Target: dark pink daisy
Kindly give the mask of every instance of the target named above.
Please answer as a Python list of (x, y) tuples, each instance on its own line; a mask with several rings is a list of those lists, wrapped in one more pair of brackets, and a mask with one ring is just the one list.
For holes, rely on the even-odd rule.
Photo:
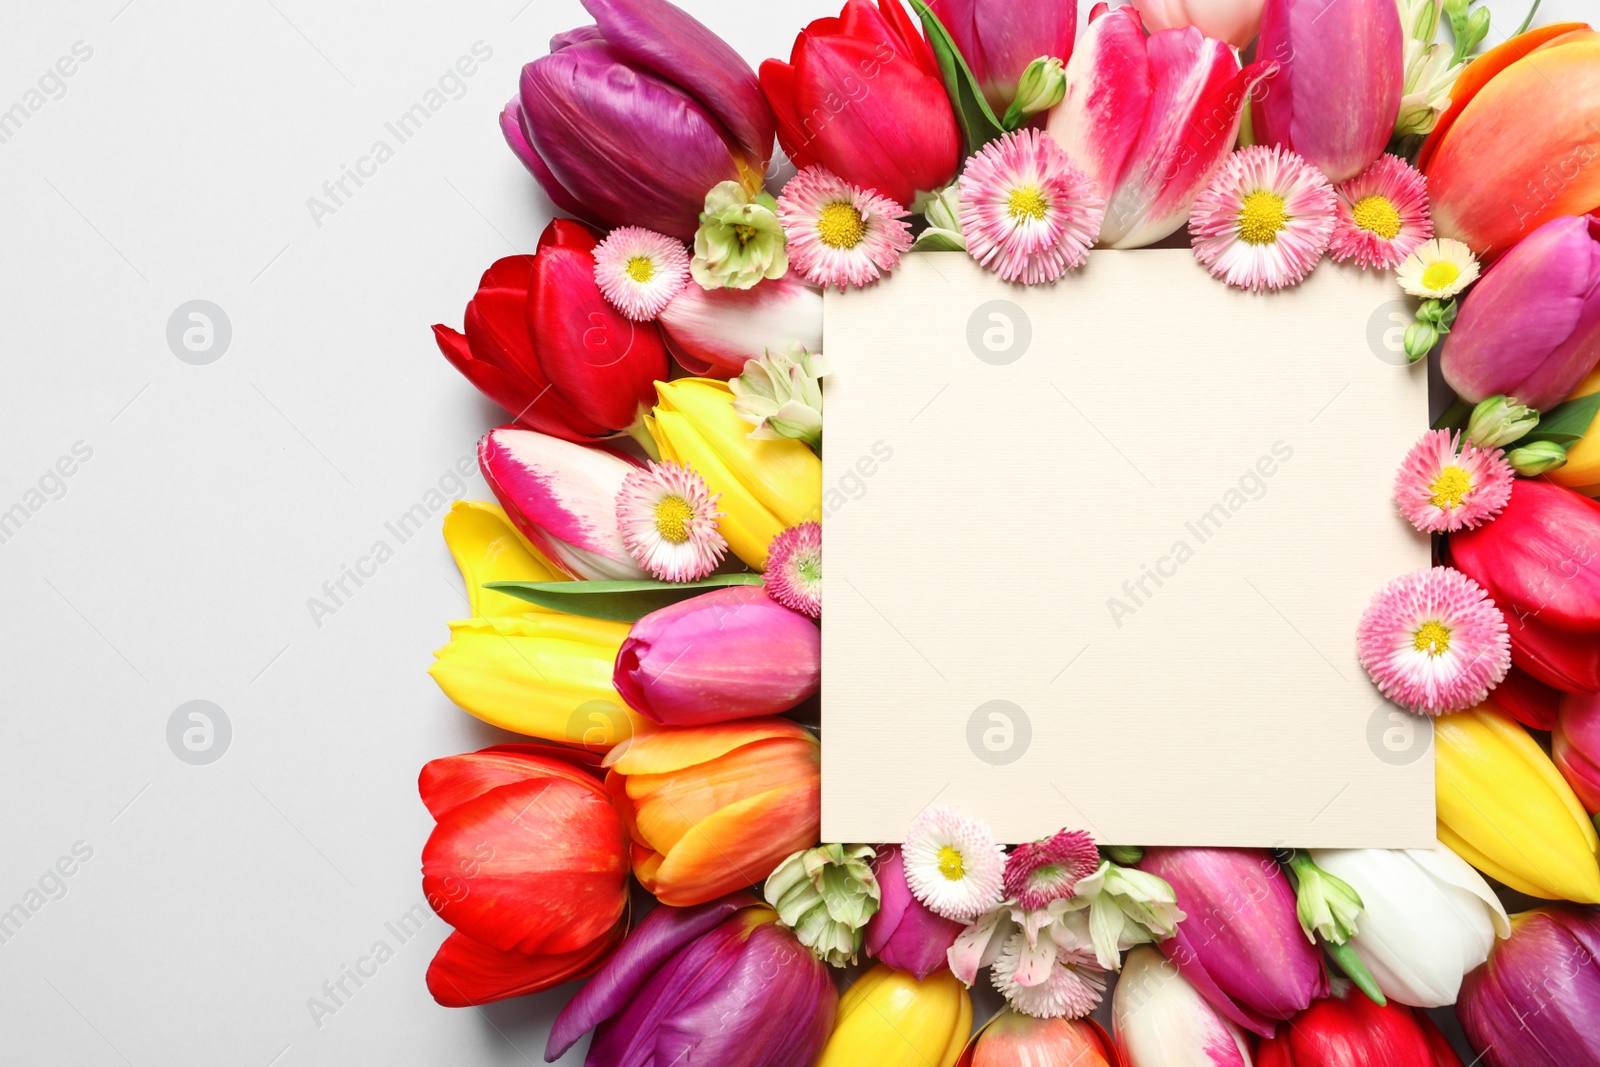
[(781, 604), (814, 618), (820, 617), (822, 542), (820, 523), (810, 521), (788, 528), (775, 537), (770, 545), (764, 579), (764, 585), (769, 596)]
[(1100, 862), (1099, 852), (1086, 831), (1063, 829), (1050, 838), (1020, 845), (1009, 856), (1004, 875), (1004, 889), (1007, 897), (1016, 900), (1019, 907), (1029, 910), (1046, 908), (1052, 901), (1074, 897), (1077, 881), (1095, 872)]
[(1358, 658), (1385, 697), (1412, 712), (1435, 716), (1474, 707), (1503, 680), (1511, 664), (1510, 643), (1505, 618), (1483, 588), (1466, 575), (1449, 567), (1433, 567), (1397, 577), (1375, 595), (1358, 628)]

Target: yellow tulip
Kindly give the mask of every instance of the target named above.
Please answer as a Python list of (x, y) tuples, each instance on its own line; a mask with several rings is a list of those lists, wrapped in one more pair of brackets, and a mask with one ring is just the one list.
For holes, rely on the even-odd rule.
[(583, 746), (601, 753), (650, 725), (625, 705), (611, 681), (616, 654), (630, 627), (626, 623), (580, 617), (554, 612), (531, 612), (522, 616), (492, 616), (451, 622), (451, 641), (437, 652), (429, 673), (448, 697), (469, 713), (497, 727), (542, 739)]
[(947, 968), (919, 982), (913, 975), (879, 964), (862, 976), (841, 998), (834, 1029), (815, 1067), (951, 1067), (958, 1060), (971, 1032), (973, 1012), (971, 999), (965, 986)]
[(553, 564), (513, 527), (502, 508), (490, 503), (458, 500), (444, 519), (443, 532), (446, 543), (461, 573), (474, 617), (499, 616), (551, 611), (526, 601), (482, 587), (487, 583), (501, 581), (553, 582), (570, 580), (568, 576)]
[(1439, 840), (1485, 874), (1518, 891), (1542, 898), (1600, 905), (1600, 843), (1593, 823), (1550, 759), (1521, 725), (1487, 702), (1473, 709), (1440, 717), (1435, 724), (1437, 817)]
[(675, 461), (700, 473), (712, 492), (722, 495), (717, 506), (724, 514), (718, 525), (733, 552), (751, 567), (763, 569), (771, 540), (786, 527), (821, 518), (821, 462), (808, 445), (794, 439), (756, 440), (748, 436), (753, 427), (732, 409), (733, 393), (723, 381), (695, 378), (656, 383), (659, 402), (648, 425), (664, 460)]
[[(1566, 465), (1544, 474), (1546, 479), (1590, 496), (1600, 495), (1600, 418), (1596, 418), (1582, 439), (1568, 447)], [(1600, 367), (1592, 372), (1573, 390), (1568, 399), (1574, 399), (1600, 392)]]

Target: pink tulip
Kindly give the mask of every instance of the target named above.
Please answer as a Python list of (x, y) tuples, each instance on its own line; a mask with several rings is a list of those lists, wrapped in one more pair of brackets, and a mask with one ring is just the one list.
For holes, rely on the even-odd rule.
[(1262, 60), (1278, 62), (1279, 69), (1254, 104), (1254, 132), (1257, 143), (1282, 145), (1301, 155), (1336, 183), (1356, 177), (1386, 149), (1398, 115), (1404, 80), (1404, 37), (1395, 0), (1265, 0), (1257, 53)]
[(615, 499), (623, 481), (636, 465), (605, 449), (576, 444), (533, 431), (504, 427), (490, 431), (479, 443), (479, 463), (482, 474), (514, 525), (546, 556), (578, 580), (625, 580), (651, 577), (631, 557), (623, 543), (617, 524)]
[(1255, 38), (1260, 25), (1264, 0), (1131, 0), (1147, 27), (1154, 30), (1193, 26), (1210, 38), (1220, 40), (1236, 48), (1244, 48)]
[(1132, 6), (1109, 10), (1098, 4), (1067, 65), (1068, 96), (1050, 114), (1047, 129), (1093, 180), (1108, 202), (1099, 240), (1104, 247), (1131, 248), (1156, 243), (1186, 224), (1192, 206), (1234, 146), (1250, 90), (1270, 67), (1258, 64), (1242, 70), (1231, 47), (1192, 28), (1162, 30), (1147, 37)]
[(661, 314), (658, 320), (673, 355), (692, 374), (723, 379), (742, 374), (746, 361), (762, 357), (769, 351), (785, 352), (798, 345), (813, 353), (822, 349), (823, 299), (819, 293), (803, 284), (792, 273), (780, 279), (765, 281), (748, 290), (727, 289), (707, 290), (697, 285), (688, 285)]
[(880, 908), (865, 927), (865, 953), (894, 969), (911, 973), (920, 981), (947, 966), (947, 953), (964, 927), (963, 923), (938, 916), (914, 897), (906, 880), (901, 850), (898, 845), (879, 846), (874, 870), (881, 896)]
[(783, 713), (816, 693), (820, 684), (820, 629), (807, 617), (775, 601), (760, 586), (737, 586), (710, 591), (653, 612), (636, 621), (618, 652), (612, 683), (630, 707), (657, 723), (673, 726), (695, 726)]
[(1291, 1018), (1330, 989), (1319, 951), (1305, 938), (1297, 917), (1295, 893), (1277, 864), (1265, 850), (1189, 848), (1147, 848), (1139, 866), (1169, 882), (1186, 917), (1178, 924), (1176, 936), (1160, 944), (1160, 948), (1177, 966), (1181, 974), (1223, 1017), (1264, 1037), (1272, 1036), (1277, 1021)]
[(1527, 406), (1542, 410), (1562, 402), (1600, 360), (1600, 217), (1578, 216), (1558, 218), (1539, 227), (1499, 260), (1467, 295), (1441, 355), (1441, 368), (1447, 382), (1465, 399), (1474, 403), (1498, 394), (1510, 395)]
[(933, 0), (931, 7), (950, 34), (968, 64), (995, 115), (1003, 115), (1016, 96), (1022, 74), (1034, 60), (1047, 56), (1067, 61), (1072, 51), (1077, 19), (1077, 0), (1034, 0), (1024, 3), (1013, 0)]
[(1587, 811), (1591, 813), (1600, 812), (1600, 695), (1579, 695), (1565, 696), (1552, 735), (1552, 757), (1561, 773)]
[(1495, 944), (1488, 961), (1465, 977), (1456, 1012), (1473, 1047), (1482, 1050), (1482, 1067), (1594, 1067), (1600, 1063), (1600, 935), (1600, 910), (1559, 904), (1511, 916), (1512, 936)]

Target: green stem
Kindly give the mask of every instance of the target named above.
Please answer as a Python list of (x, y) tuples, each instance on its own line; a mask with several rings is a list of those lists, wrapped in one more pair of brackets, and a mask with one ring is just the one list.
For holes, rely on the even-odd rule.
[(1366, 996), (1380, 1006), (1386, 1005), (1386, 999), (1368, 970), (1348, 943), (1335, 944), (1330, 942), (1324, 942), (1324, 946), (1337, 965)]
[(1539, 9), (1542, 0), (1534, 0), (1528, 14), (1521, 25), (1513, 36), (1519, 35), (1528, 31)]
[(652, 461), (659, 461), (661, 456), (659, 447), (645, 424), (645, 417), (648, 413), (647, 409), (641, 407), (639, 417), (624, 432), (636, 441)]

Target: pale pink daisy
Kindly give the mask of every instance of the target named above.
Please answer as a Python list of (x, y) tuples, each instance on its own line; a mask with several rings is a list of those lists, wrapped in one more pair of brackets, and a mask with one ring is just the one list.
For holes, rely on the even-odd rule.
[(773, 600), (813, 618), (821, 617), (822, 533), (819, 522), (808, 521), (786, 529), (776, 536), (770, 544), (764, 578), (765, 589)]
[(1004, 890), (1007, 897), (1016, 900), (1020, 907), (1030, 910), (1046, 908), (1052, 901), (1073, 898), (1078, 880), (1096, 872), (1100, 862), (1100, 856), (1091, 836), (1085, 831), (1063, 829), (1049, 839), (1020, 845), (1009, 855), (1004, 876)]
[(1460, 433), (1447, 430), (1428, 430), (1409, 451), (1397, 475), (1393, 496), (1403, 515), (1418, 531), (1440, 533), (1475, 528), (1498, 514), (1510, 501), (1515, 475), (1500, 448), (1483, 448), (1462, 440)]
[(1211, 274), (1234, 286), (1256, 292), (1298, 284), (1317, 265), (1333, 234), (1337, 199), (1329, 181), (1301, 157), (1285, 149), (1257, 145), (1233, 152), (1192, 208), (1189, 227), (1196, 256)]
[(596, 281), (605, 299), (632, 321), (653, 321), (685, 287), (689, 278), (689, 254), (682, 242), (639, 226), (616, 229), (593, 250)]
[(990, 143), (970, 159), (960, 180), (961, 224), (970, 256), (1005, 279), (1030, 285), (1051, 282), (1084, 263), (1103, 223), (1105, 202), (1091, 179), (1075, 166), (1059, 144), (1046, 133), (1030, 128), (1010, 133)]
[(910, 211), (891, 199), (849, 183), (821, 166), (813, 165), (806, 168), (788, 182), (778, 200), (777, 214), (787, 238), (790, 262), (808, 282), (825, 288), (836, 285), (842, 293), (848, 285), (860, 287), (875, 283), (899, 265), (901, 255), (912, 246), (911, 227), (904, 220)]
[(729, 547), (716, 522), (724, 514), (714, 509), (720, 494), (710, 494), (702, 475), (677, 463), (651, 463), (628, 474), (618, 492), (616, 506), (620, 535), (633, 560), (660, 580), (678, 582), (698, 580), (714, 571)]
[(941, 917), (968, 923), (1000, 902), (1006, 856), (987, 824), (945, 806), (926, 809), (908, 828), (901, 853), (907, 883), (915, 898)]
[(1008, 939), (992, 967), (991, 982), (1017, 1012), (1037, 1018), (1079, 1018), (1090, 1014), (1101, 1001), (1106, 987), (1106, 972), (1099, 967), (1093, 954), (1077, 950), (1061, 949), (1042, 936), (1037, 946), (1030, 946), (1025, 933), (1018, 932)]
[(1337, 216), (1329, 251), (1335, 262), (1353, 261), (1362, 268), (1394, 269), (1423, 242), (1432, 238), (1433, 231), (1425, 176), (1399, 157), (1384, 153), (1362, 173), (1337, 187)]
[(1385, 697), (1410, 711), (1434, 716), (1476, 706), (1503, 680), (1511, 664), (1509, 635), (1504, 617), (1482, 587), (1465, 574), (1447, 567), (1434, 567), (1398, 577), (1378, 592), (1365, 612), (1357, 632), (1360, 661)]

